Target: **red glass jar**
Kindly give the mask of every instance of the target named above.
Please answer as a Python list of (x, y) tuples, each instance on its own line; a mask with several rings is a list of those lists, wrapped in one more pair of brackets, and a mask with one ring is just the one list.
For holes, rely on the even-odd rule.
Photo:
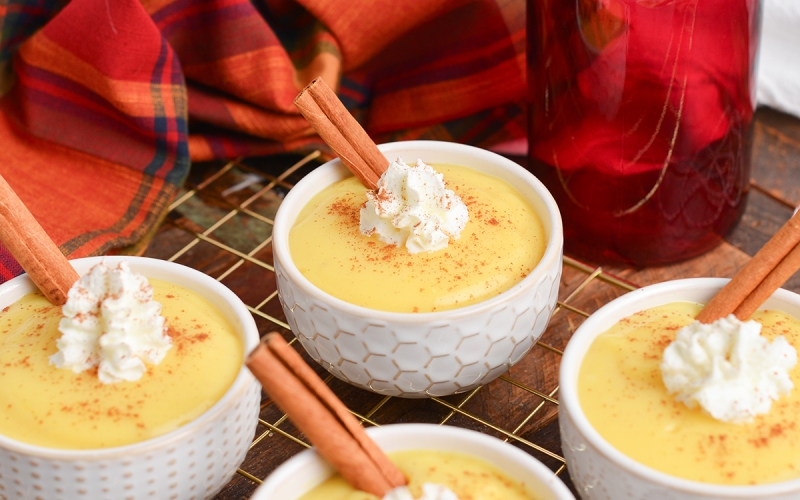
[(761, 15), (759, 0), (528, 0), (529, 163), (531, 171), (545, 183), (558, 202), (564, 222), (566, 252), (592, 261), (620, 261), (641, 264), (667, 263), (695, 256), (717, 245), (744, 212), (749, 183), (751, 127), (755, 103), (755, 70)]

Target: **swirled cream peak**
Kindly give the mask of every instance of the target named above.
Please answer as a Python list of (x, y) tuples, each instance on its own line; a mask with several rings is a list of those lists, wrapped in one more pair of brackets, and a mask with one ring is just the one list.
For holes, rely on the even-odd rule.
[(754, 321), (741, 322), (733, 314), (709, 324), (705, 324), (695, 321), (679, 331), (676, 338), (664, 351), (661, 366), (662, 377), (668, 392), (691, 408), (699, 406), (717, 420), (738, 423), (750, 422), (757, 415), (767, 413), (773, 401), (790, 392), (793, 385), (788, 373), (797, 363), (797, 352), (781, 335), (771, 342), (761, 335), (761, 325)]
[(442, 174), (420, 160), (413, 166), (409, 166), (399, 158), (390, 164), (379, 180), (376, 191), (367, 191), (368, 200), (360, 212), (360, 230), (365, 235), (377, 234), (381, 241), (398, 246), (405, 245), (410, 253), (430, 252), (446, 248), (450, 238), (458, 239), (469, 218), (467, 207), (457, 194), (446, 188)]
[(418, 498), (413, 497), (407, 486), (401, 486), (390, 491), (384, 496), (382, 500), (459, 500), (456, 494), (446, 487), (442, 485), (431, 483), (422, 483), (422, 496)]
[(138, 380), (147, 369), (146, 364), (158, 364), (164, 357), (171, 346), (171, 338), (167, 333), (166, 319), (161, 315), (161, 304), (153, 299), (153, 290), (146, 277), (131, 271), (127, 263), (123, 261), (113, 268), (102, 262), (91, 268), (68, 292), (68, 299), (62, 310), (63, 316), (59, 324), (60, 337), (57, 342), (58, 352), (51, 356), (50, 362), (58, 367), (78, 373), (97, 366), (99, 380), (104, 383)]

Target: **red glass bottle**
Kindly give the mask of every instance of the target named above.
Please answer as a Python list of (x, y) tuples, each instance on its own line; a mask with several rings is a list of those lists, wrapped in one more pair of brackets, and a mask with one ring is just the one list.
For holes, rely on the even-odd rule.
[(620, 261), (641, 264), (660, 264), (692, 257), (712, 248), (735, 225), (744, 211), (749, 183), (751, 128), (755, 104), (755, 69), (761, 17), (759, 0), (528, 0), (529, 163), (531, 171), (545, 183), (558, 202), (564, 220), (566, 252), (592, 261)]

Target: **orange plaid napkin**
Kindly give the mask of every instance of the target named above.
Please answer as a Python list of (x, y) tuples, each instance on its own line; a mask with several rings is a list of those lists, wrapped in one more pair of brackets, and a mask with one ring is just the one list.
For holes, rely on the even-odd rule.
[[(484, 146), (524, 136), (525, 55), (524, 0), (143, 0), (4, 0), (0, 6), (0, 171), (65, 253), (72, 258), (121, 251), (153, 233), (186, 176), (191, 161), (307, 150), (322, 145), (291, 102), (302, 87), (319, 75), (337, 87), (340, 97), (377, 142), (422, 138), (458, 141)], [(4, 248), (0, 248), (0, 282), (22, 272)]]

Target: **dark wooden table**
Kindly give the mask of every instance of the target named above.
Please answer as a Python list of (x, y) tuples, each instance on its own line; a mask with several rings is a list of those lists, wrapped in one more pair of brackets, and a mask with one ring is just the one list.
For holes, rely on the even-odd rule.
[[(731, 277), (791, 215), (794, 207), (800, 204), (800, 120), (769, 109), (759, 109), (755, 121), (751, 188), (745, 217), (720, 246), (702, 256), (673, 265), (645, 268), (583, 264), (566, 256), (559, 296), (559, 307), (543, 337), (528, 355), (499, 380), (466, 394), (427, 400), (388, 398), (357, 389), (329, 376), (318, 364), (310, 363), (366, 426), (400, 422), (426, 422), (470, 428), (505, 439), (546, 463), (572, 488), (561, 454), (557, 423), (557, 370), (561, 354), (571, 334), (590, 313), (632, 288), (676, 278), (700, 276)], [(234, 290), (251, 310), (262, 334), (276, 330), (292, 338), (277, 299), (270, 242), (272, 220), (282, 197), (292, 185), (319, 162), (313, 157), (302, 160), (288, 156), (248, 159), (227, 163), (198, 164), (193, 167), (184, 192), (173, 204), (167, 218), (144, 255), (176, 261), (204, 271)], [(247, 499), (260, 482), (281, 463), (307, 446), (306, 440), (265, 396), (253, 445), (239, 473), (219, 495), (218, 499)], [(784, 287), (800, 293), (800, 275), (795, 275)]]

